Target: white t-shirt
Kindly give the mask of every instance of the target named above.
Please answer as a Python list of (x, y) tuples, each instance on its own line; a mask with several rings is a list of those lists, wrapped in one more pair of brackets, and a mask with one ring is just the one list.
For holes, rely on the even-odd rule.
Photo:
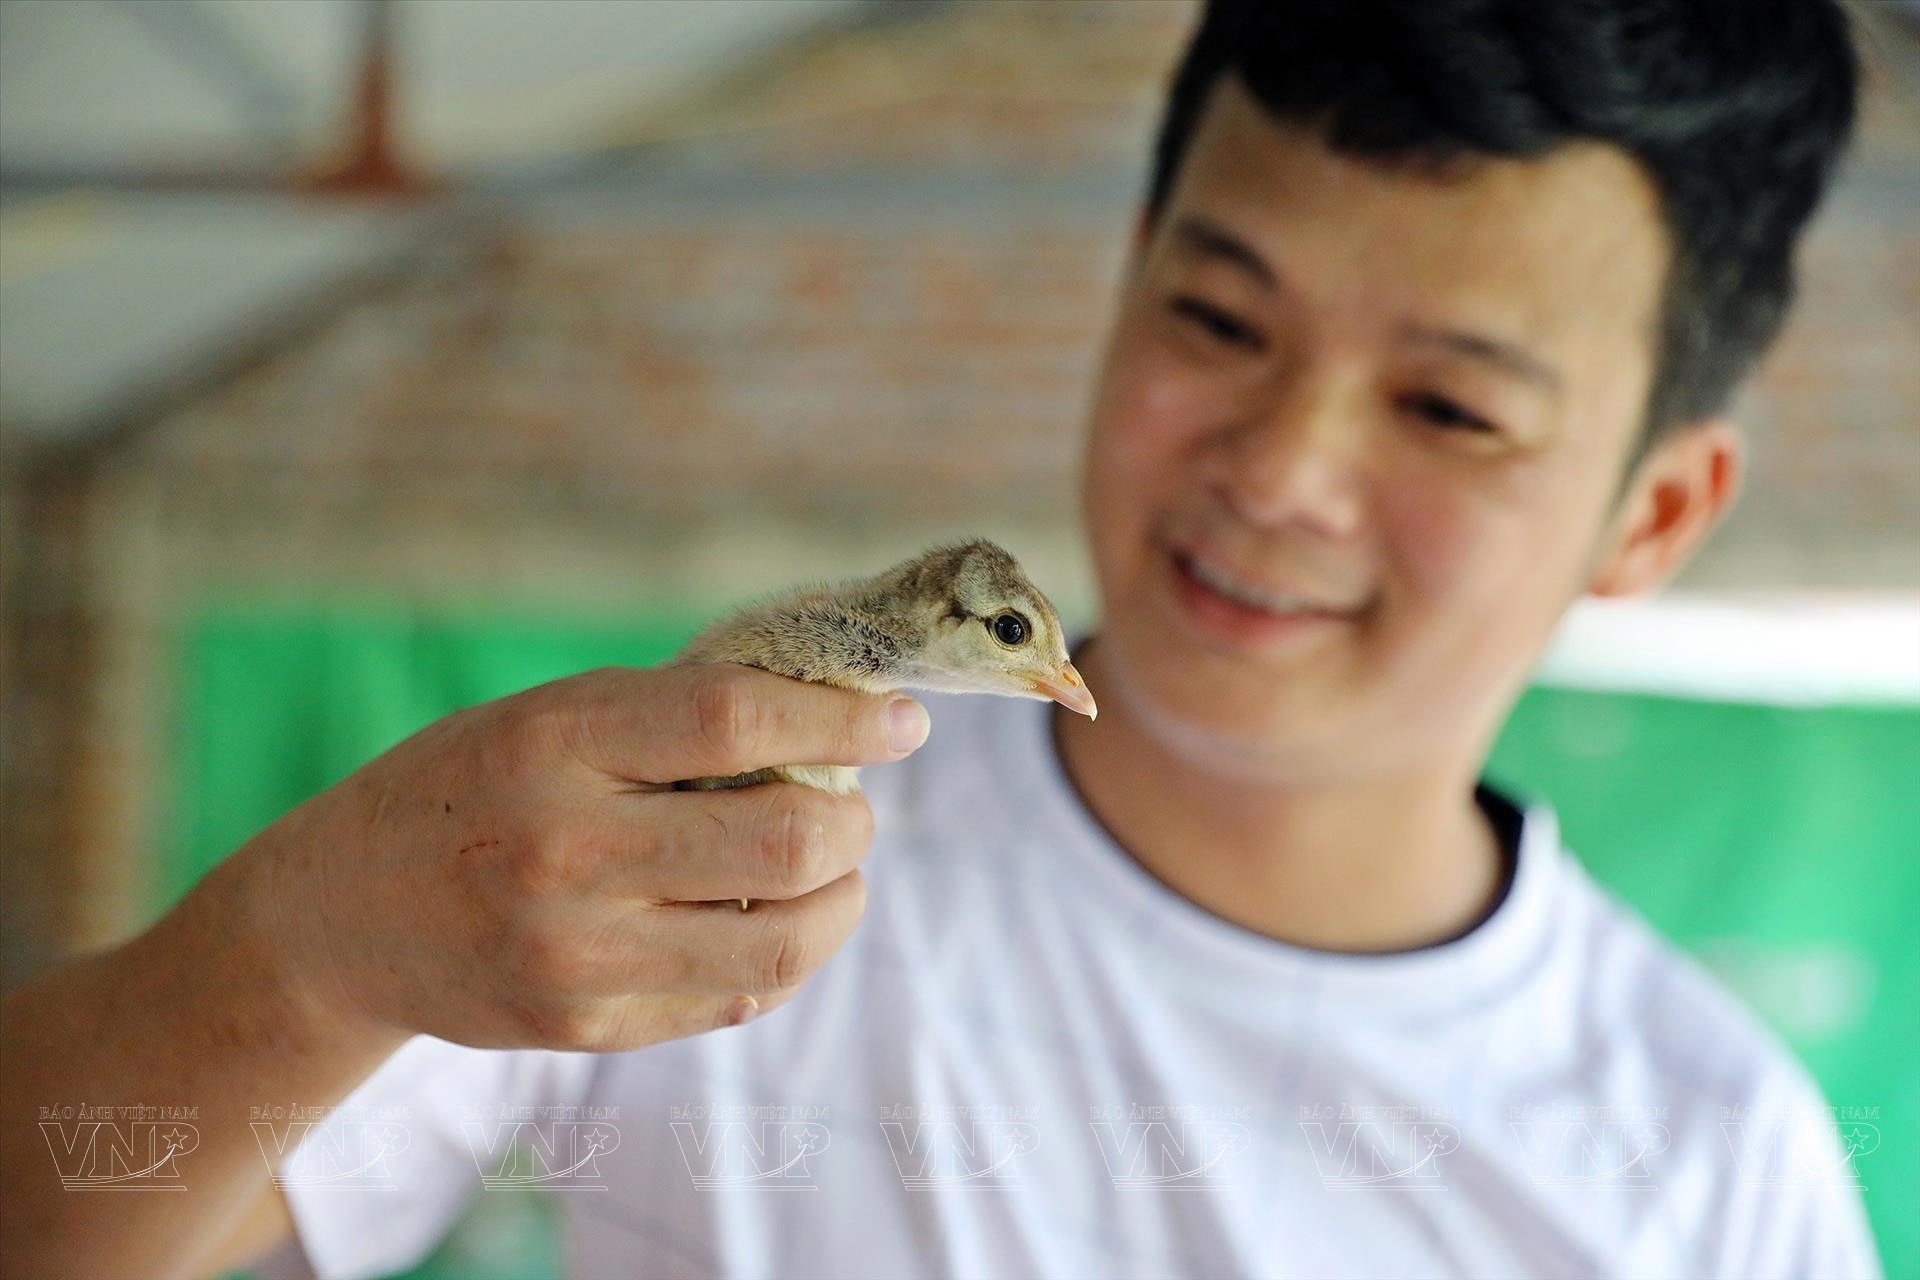
[(576, 1276), (904, 1277), (1465, 1276), (1852, 1277), (1880, 1274), (1851, 1167), (1816, 1087), (1789, 1053), (1698, 968), (1597, 887), (1562, 847), (1553, 811), (1480, 791), (1515, 860), (1508, 894), (1486, 921), (1456, 942), (1377, 958), (1305, 951), (1232, 926), (1164, 888), (1103, 834), (1065, 779), (1039, 702), (929, 695), (933, 737), (906, 763), (862, 771), (876, 819), (867, 915), (850, 941), (787, 1006), (749, 1025), (616, 1056), (478, 1051), (423, 1037), (408, 1044), (280, 1167), (306, 1256), (323, 1277), (377, 1276), (415, 1263), (475, 1197), (512, 1184), (550, 1186), (565, 1216), (569, 1271)]

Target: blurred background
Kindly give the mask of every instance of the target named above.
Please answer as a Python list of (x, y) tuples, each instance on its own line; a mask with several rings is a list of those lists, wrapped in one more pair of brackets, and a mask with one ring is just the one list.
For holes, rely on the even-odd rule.
[[(0, 955), (6, 983), (137, 929), (256, 829), (446, 711), (593, 665), (660, 661), (705, 618), (761, 588), (879, 570), (938, 538), (980, 533), (1008, 544), (1079, 627), (1094, 620), (1073, 495), (1080, 421), (1162, 90), (1196, 11), (1187, 0), (935, 3), (930, 0), (489, 0), (4, 0), (0, 8)], [(1856, 1160), (1891, 1275), (1919, 1269), (1920, 1149), (1920, 947), (1920, 403), (1920, 18), (1905, 4), (1854, 4), (1869, 84), (1859, 144), (1803, 255), (1804, 293), (1790, 330), (1741, 404), (1755, 466), (1737, 511), (1679, 583), (1654, 601), (1577, 609), (1501, 739), (1489, 775), (1558, 807), (1570, 842), (1599, 876), (1731, 982), (1877, 1135)], [(438, 1275), (542, 1275), (558, 1265), (542, 1207), (492, 1198), (426, 1269)]]

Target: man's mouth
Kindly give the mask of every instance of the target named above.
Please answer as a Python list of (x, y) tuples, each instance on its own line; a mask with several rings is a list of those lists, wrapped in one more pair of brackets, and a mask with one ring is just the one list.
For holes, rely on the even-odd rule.
[(1176, 568), (1192, 583), (1225, 601), (1250, 612), (1281, 618), (1346, 616), (1351, 610), (1332, 606), (1320, 599), (1281, 591), (1265, 584), (1251, 581), (1214, 559), (1196, 550), (1175, 547), (1170, 549)]

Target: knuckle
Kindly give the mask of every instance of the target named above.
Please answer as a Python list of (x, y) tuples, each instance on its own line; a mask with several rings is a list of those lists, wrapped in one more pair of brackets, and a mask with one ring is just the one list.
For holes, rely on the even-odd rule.
[(608, 758), (607, 744), (613, 737), (611, 719), (615, 708), (613, 702), (590, 681), (574, 685), (574, 696), (559, 703), (555, 714), (559, 717), (552, 732), (578, 760), (599, 761)]
[(698, 745), (708, 753), (712, 767), (725, 769), (744, 757), (756, 741), (760, 720), (758, 705), (746, 681), (737, 671), (714, 667), (702, 672), (693, 685), (691, 702)]
[(591, 1052), (603, 1047), (606, 1037), (606, 1017), (593, 1006), (558, 1004), (523, 1007), (521, 1020), (524, 1033), (533, 1044), (545, 1049), (570, 1052)]
[(494, 737), (496, 766), (509, 778), (522, 777), (551, 757), (557, 748), (569, 745), (576, 735), (575, 716), (570, 702), (545, 690), (535, 690), (512, 706)]
[(601, 665), (579, 672), (567, 679), (567, 683), (579, 688), (597, 690), (602, 690), (616, 682), (619, 676), (619, 669), (611, 665)]
[(758, 989), (764, 991), (786, 991), (798, 986), (811, 970), (813, 946), (803, 931), (790, 924), (770, 931), (762, 951), (758, 977)]
[(615, 668), (602, 667), (535, 686), (518, 697), (513, 734), (524, 756), (545, 760), (558, 750), (579, 759), (595, 761), (612, 733), (610, 721), (620, 705)]
[(573, 879), (580, 861), (573, 841), (560, 831), (533, 834), (522, 841), (509, 861), (508, 873), (515, 891), (531, 896), (541, 896), (567, 884)]
[(532, 928), (523, 932), (517, 943), (518, 967), (531, 990), (562, 992), (575, 988), (583, 975), (585, 958), (574, 939), (563, 932)]
[(666, 944), (650, 950), (643, 964), (630, 964), (623, 967), (621, 974), (631, 989), (668, 992), (705, 990), (716, 984), (723, 968), (713, 952), (696, 946)]
[[(731, 859), (738, 839), (724, 809), (716, 804), (709, 803), (684, 816), (670, 810), (659, 824), (649, 825), (633, 833), (632, 839), (637, 851), (636, 862), (651, 885), (655, 871), (664, 866), (703, 866)], [(721, 793), (698, 793), (709, 798)]]
[(799, 887), (812, 883), (825, 865), (828, 845), (826, 825), (810, 804), (788, 801), (779, 806), (777, 820), (770, 824), (770, 835), (765, 854), (770, 870), (783, 887)]

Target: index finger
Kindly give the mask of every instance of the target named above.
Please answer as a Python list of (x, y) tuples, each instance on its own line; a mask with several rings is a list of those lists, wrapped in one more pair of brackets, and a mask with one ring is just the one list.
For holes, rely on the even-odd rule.
[(931, 724), (921, 704), (903, 695), (871, 695), (797, 680), (735, 663), (700, 663), (648, 669), (611, 667), (582, 676), (589, 690), (581, 708), (593, 764), (620, 777), (660, 784), (700, 777), (727, 776), (776, 765), (810, 764), (855, 766), (894, 762), (925, 741)]

